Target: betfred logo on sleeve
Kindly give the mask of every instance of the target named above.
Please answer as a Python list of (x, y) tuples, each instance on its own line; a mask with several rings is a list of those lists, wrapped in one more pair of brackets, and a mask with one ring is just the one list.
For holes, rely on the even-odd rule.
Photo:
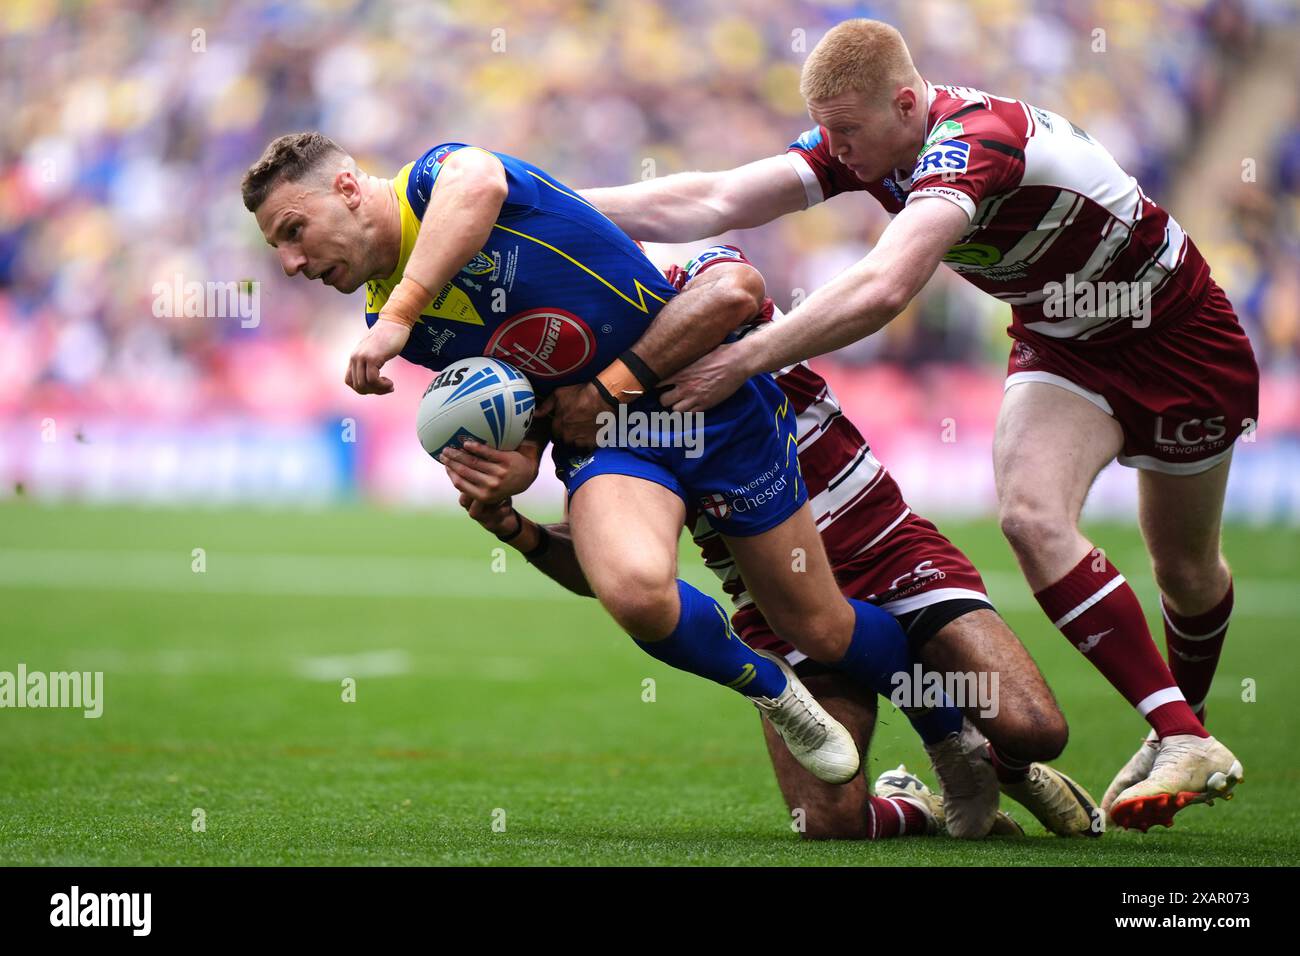
[(913, 182), (933, 173), (945, 173), (953, 175), (966, 171), (969, 163), (970, 144), (962, 141), (950, 140), (935, 144), (922, 152), (913, 173)]

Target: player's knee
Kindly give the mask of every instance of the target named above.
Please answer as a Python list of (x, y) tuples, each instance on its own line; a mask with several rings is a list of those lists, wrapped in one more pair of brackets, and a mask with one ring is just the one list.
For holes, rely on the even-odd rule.
[(1073, 539), (1073, 529), (1067, 516), (1038, 499), (1029, 496), (1011, 495), (999, 507), (999, 521), (1002, 532), (1014, 550), (1020, 554), (1034, 554), (1050, 552), (1060, 545), (1069, 545)]
[(1174, 600), (1176, 604), (1199, 604), (1206, 600), (1206, 596), (1225, 588), (1230, 573), (1217, 550), (1209, 555), (1158, 555), (1153, 558), (1153, 574), (1160, 591)]
[(601, 603), (623, 630), (640, 640), (658, 640), (668, 635), (675, 626), (680, 610), (676, 581), (668, 570), (648, 568), (627, 568), (614, 586), (597, 591)]
[(1048, 713), (1044, 713), (1029, 727), (1024, 728), (1028, 753), (1024, 756), (1031, 761), (1047, 762), (1055, 759), (1063, 753), (1068, 742), (1069, 733), (1068, 724), (1058, 709)]
[(852, 635), (853, 617), (851, 608), (841, 600), (822, 607), (802, 608), (781, 607), (773, 614), (767, 615), (769, 624), (777, 634), (811, 659), (824, 663), (835, 663), (843, 658)]
[(993, 725), (983, 728), (986, 736), (999, 752), (1020, 761), (1047, 762), (1058, 758), (1067, 745), (1069, 733), (1067, 720), (1055, 705), (1046, 707), (1028, 703), (1004, 714), (1004, 718)]

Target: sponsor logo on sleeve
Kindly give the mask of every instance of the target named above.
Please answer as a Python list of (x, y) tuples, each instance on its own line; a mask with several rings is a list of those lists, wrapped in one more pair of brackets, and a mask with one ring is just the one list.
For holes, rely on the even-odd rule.
[(969, 164), (970, 144), (955, 140), (938, 143), (922, 152), (913, 175), (914, 182), (929, 174), (942, 173), (956, 174), (966, 171)]
[(918, 160), (933, 146), (941, 142), (954, 139), (964, 133), (964, 129), (961, 123), (953, 120), (946, 120), (936, 126), (926, 139), (918, 155)]
[(689, 278), (693, 278), (706, 266), (719, 260), (726, 260), (740, 262), (746, 262), (745, 258), (738, 249), (721, 245), (710, 247), (700, 253), (687, 264), (686, 271)]

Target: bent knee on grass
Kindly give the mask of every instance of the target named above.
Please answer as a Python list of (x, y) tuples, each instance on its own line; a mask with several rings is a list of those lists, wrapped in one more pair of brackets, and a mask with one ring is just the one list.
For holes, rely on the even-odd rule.
[(989, 609), (979, 609), (962, 615), (945, 625), (923, 647), (920, 658), (927, 667), (939, 672), (962, 675), (966, 680), (965, 686), (973, 686), (990, 698), (958, 702), (962, 709), (1000, 752), (1023, 760), (1048, 761), (1059, 755), (1068, 741), (1068, 725), (1046, 681), (1027, 649), (998, 613)]

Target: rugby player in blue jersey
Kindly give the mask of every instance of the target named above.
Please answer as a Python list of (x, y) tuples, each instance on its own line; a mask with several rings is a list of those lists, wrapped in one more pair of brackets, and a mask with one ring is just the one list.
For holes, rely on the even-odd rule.
[[(645, 411), (660, 409), (655, 385), (698, 357), (682, 348), (678, 331), (721, 309), (733, 313), (731, 328), (756, 309), (765, 294), (756, 271), (736, 271), (679, 296), (633, 241), (578, 195), (527, 161), (458, 143), (436, 145), (389, 180), (365, 174), (343, 149), (319, 133), (299, 133), (275, 139), (243, 178), (243, 199), (289, 275), (304, 275), (348, 294), (366, 284), (368, 332), (351, 356), (344, 382), (361, 394), (384, 394), (394, 389), (381, 368), (396, 355), (434, 370), (473, 355), (502, 357), (529, 375), (541, 400), (560, 387), (585, 384), (610, 404)], [(853, 780), (861, 760), (851, 735), (819, 706), (784, 662), (750, 649), (736, 637), (720, 604), (676, 577), (677, 542), (687, 503), (724, 499), (743, 488), (755, 503), (744, 510), (719, 507), (708, 520), (725, 539), (756, 601), (775, 631), (802, 652), (876, 692), (890, 693), (892, 675), (909, 671), (914, 661), (903, 633), (890, 614), (840, 594), (810, 514), (795, 452), (794, 415), (772, 378), (758, 375), (709, 412), (691, 457), (684, 441), (581, 450), (557, 444), (553, 458), (567, 487), (574, 549), (591, 589), (616, 622), (654, 658), (740, 691), (766, 715), (803, 766), (830, 783)], [(950, 705), (908, 714), (926, 743), (947, 796), (949, 832), (966, 838), (987, 835), (997, 812), (997, 785), (982, 736)], [(546, 440), (534, 437), (522, 450), (537, 459)]]

